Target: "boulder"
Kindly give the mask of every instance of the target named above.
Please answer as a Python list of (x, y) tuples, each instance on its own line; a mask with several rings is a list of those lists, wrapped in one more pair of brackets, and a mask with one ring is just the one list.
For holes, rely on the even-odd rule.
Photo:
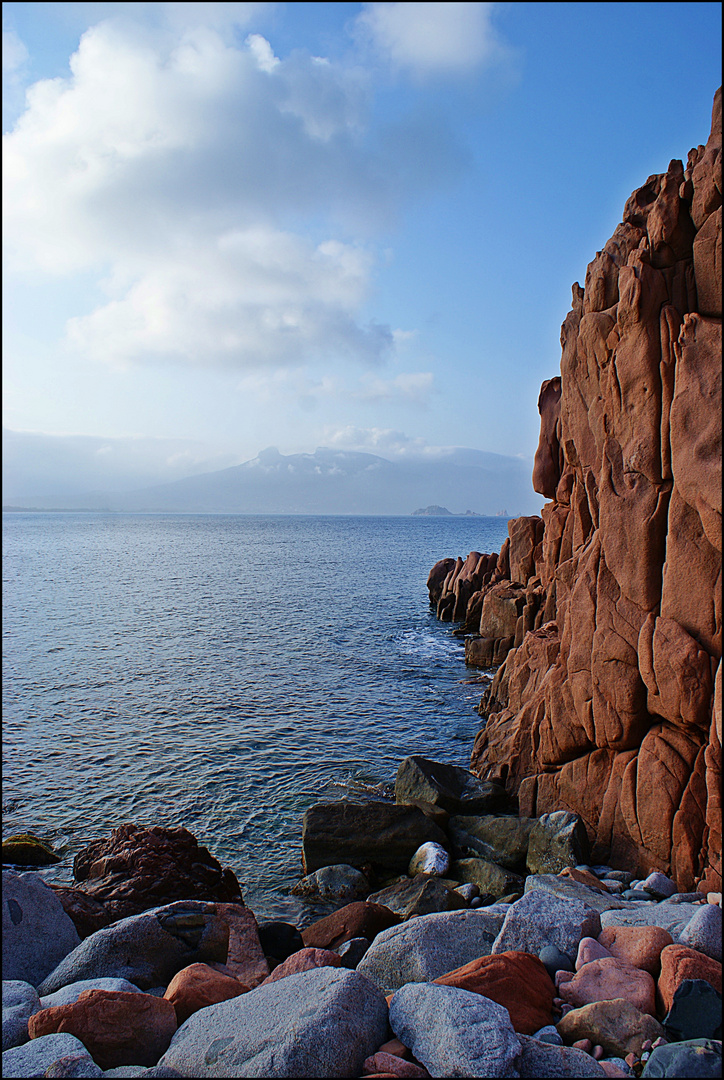
[(31, 1017), (29, 1023), (30, 1039), (63, 1032), (75, 1035), (83, 1044), (98, 1065), (104, 1069), (136, 1064), (153, 1067), (168, 1046), (177, 1027), (176, 1015), (172, 1004), (163, 998), (147, 994), (99, 990), (87, 990), (73, 1003), (42, 1010)]
[(59, 990), (40, 999), (40, 1007), (44, 1009), (72, 1003), (76, 1001), (84, 991), (92, 989), (142, 993), (139, 987), (125, 979), (113, 978), (98, 978), (78, 981), (64, 986)]
[(383, 1051), (379, 1051), (364, 1061), (363, 1066), (366, 1075), (375, 1075), (416, 1078), (425, 1078), (430, 1076), (429, 1072), (423, 1067), (412, 1062)]
[[(87, 1077), (96, 1078), (114, 1075), (114, 1070), (105, 1073), (87, 1054), (78, 1053), (63, 1056), (52, 1063), (46, 1070), (43, 1076), (47, 1078), (70, 1078)], [(124, 1066), (123, 1071), (124, 1077), (131, 1075), (148, 1075), (147, 1070), (141, 1066)], [(130, 1075), (127, 1071), (128, 1069), (135, 1070)]]
[(678, 891), (675, 882), (661, 872), (655, 871), (650, 874), (642, 881), (640, 886), (642, 890), (648, 892), (658, 899), (665, 899), (672, 896)]
[(459, 766), (433, 761), (419, 755), (412, 755), (403, 759), (398, 768), (395, 784), (395, 796), (397, 804), (403, 804), (410, 798), (421, 799), (442, 807), (452, 814), (468, 814), (491, 809), (500, 804), (506, 795), (499, 785), (482, 781), (471, 772)]
[(292, 889), (292, 894), (328, 900), (343, 900), (347, 902), (365, 898), (371, 891), (369, 880), (361, 871), (349, 865), (340, 864), (333, 866), (325, 866), (300, 880)]
[(506, 1008), (515, 1031), (531, 1035), (550, 1022), (555, 992), (553, 982), (539, 959), (526, 953), (510, 951), (506, 953), (484, 956), (433, 980), (436, 984), (455, 987), (480, 994)]
[(24, 833), (11, 836), (2, 841), (2, 863), (18, 866), (32, 866), (36, 867), (56, 864), (61, 861), (61, 857), (55, 852), (51, 845), (32, 834)]
[(567, 1046), (553, 1044), (548, 1041), (519, 1034), (518, 1038), (521, 1046), (521, 1053), (517, 1063), (518, 1075), (525, 1078), (558, 1077), (582, 1078), (603, 1077), (607, 1075), (603, 1066), (582, 1050)]
[(445, 848), (438, 844), (432, 842), (428, 842), (420, 846), (411, 858), (407, 872), (411, 878), (419, 874), (424, 874), (442, 877), (446, 876), (450, 868), (450, 858)]
[(381, 1046), (387, 1034), (387, 1008), (383, 996), (369, 981), (355, 972), (340, 968), (323, 967), (307, 971), (261, 986), (253, 992), (207, 1008), (191, 1016), (179, 1029), (159, 1064), (175, 1067), (185, 1076), (346, 1077), (360, 1076), (364, 1060)]
[(411, 983), (398, 990), (390, 1001), (389, 1021), (393, 1031), (432, 1076), (511, 1077), (518, 1075), (515, 1064), (520, 1052), (520, 1046), (506, 1009), (482, 996), (458, 988), (427, 983)]
[(695, 1078), (720, 1078), (722, 1074), (722, 1043), (708, 1039), (696, 1039), (660, 1046), (654, 1049), (644, 1067), (642, 1078), (665, 1077), (674, 1078), (685, 1077), (691, 1080)]
[(436, 878), (421, 873), (410, 879), (405, 879), (369, 896), (369, 901), (385, 907), (398, 914), (404, 919), (420, 915), (465, 908), (469, 905), (460, 895)]
[(626, 999), (616, 998), (597, 1001), (571, 1010), (564, 1015), (557, 1025), (557, 1030), (569, 1045), (581, 1039), (589, 1039), (593, 1045), (601, 1045), (606, 1054), (623, 1057), (632, 1052), (640, 1059), (646, 1040), (653, 1042), (664, 1035), (664, 1030), (652, 1015), (643, 1012)]
[(661, 903), (620, 905), (616, 910), (612, 908), (601, 912), (600, 918), (602, 929), (620, 926), (636, 927), (657, 926), (669, 932), (675, 945), (679, 940), (680, 936), (695, 913), (699, 910), (699, 906), (691, 903), (676, 904), (663, 902)]
[(454, 815), (449, 818), (448, 831), (456, 857), (478, 856), (511, 870), (520, 871), (525, 867), (530, 832), (537, 819), (486, 815), (479, 816), (465, 815)]
[(661, 951), (661, 971), (658, 982), (658, 989), (663, 1013), (668, 1012), (672, 1006), (676, 989), (686, 979), (707, 981), (720, 995), (722, 991), (722, 964), (697, 951), (679, 944), (672, 944)]
[(446, 840), (444, 832), (417, 807), (380, 802), (343, 801), (315, 804), (306, 811), (303, 818), (302, 855), (305, 872), (310, 874), (324, 866), (343, 863), (358, 867), (371, 865), (380, 872), (392, 874), (406, 872), (411, 858), (423, 842), (432, 841), (444, 847)]
[(98, 931), (78, 945), (43, 981), (37, 989), (42, 998), (68, 984), (82, 979), (102, 977), (124, 978), (144, 990), (161, 985), (166, 986), (176, 972), (196, 962), (226, 962), (229, 936), (229, 926), (200, 902), (183, 901), (122, 920)]
[(284, 961), (290, 956), (304, 947), (304, 942), (301, 934), (297, 927), (289, 923), (274, 920), (261, 923), (258, 928), (258, 935), (260, 944), (265, 956), (270, 958), (278, 964)]
[(267, 977), (262, 985), (306, 971), (321, 967), (337, 967), (344, 966), (339, 955), (331, 950), (312, 948), (303, 948), (292, 954), (275, 968), (271, 974)]
[(589, 852), (588, 838), (584, 823), (577, 814), (561, 810), (542, 815), (532, 827), (530, 833), (527, 854), (527, 865), (531, 874), (557, 874), (566, 867), (574, 867), (587, 861)]
[(480, 909), (424, 915), (384, 931), (378, 935), (356, 969), (387, 993), (409, 982), (431, 981), (489, 953), (503, 920), (503, 914)]
[(270, 969), (260, 939), (259, 927), (253, 912), (242, 903), (218, 903), (207, 905), (206, 911), (214, 914), (226, 924), (229, 930), (228, 953), (224, 962), (228, 971), (243, 984), (251, 989), (263, 981), (269, 973)]
[[(58, 890), (59, 897), (71, 918), (79, 924), (82, 936), (120, 919), (181, 900), (230, 902), (242, 900), (238, 880), (230, 869), (226, 869), (184, 828), (149, 827), (125, 824), (111, 832), (110, 838), (95, 840), (75, 856), (73, 867), (75, 882), (73, 889), (63, 888)], [(89, 899), (94, 907), (87, 907)]]
[(203, 963), (196, 963), (182, 969), (174, 975), (164, 994), (164, 998), (171, 1003), (174, 1008), (178, 1027), (182, 1024), (195, 1012), (210, 1005), (230, 999), (248, 991), (246, 987), (236, 979), (220, 972)]
[(707, 981), (698, 979), (685, 979), (678, 986), (674, 994), (671, 1006), (663, 1022), (666, 1037), (670, 1042), (704, 1038), (722, 1040), (722, 996)]
[(345, 943), (355, 938), (363, 937), (371, 942), (381, 932), (401, 922), (399, 915), (380, 905), (366, 901), (359, 901), (346, 906), (305, 928), (302, 932), (302, 943), (304, 947), (312, 947), (326, 949), (337, 949)]
[(63, 1032), (34, 1039), (21, 1046), (4, 1051), (2, 1055), (2, 1074), (4, 1078), (44, 1077), (48, 1069), (58, 1060), (68, 1056), (80, 1056), (87, 1061), (88, 1067), (97, 1071), (87, 1071), (86, 1076), (100, 1076), (101, 1072), (81, 1041), (70, 1033)]
[(555, 979), (556, 976), (559, 971), (570, 972), (572, 976), (575, 972), (574, 963), (570, 956), (560, 950), (555, 946), (545, 946), (539, 950), (538, 956), (551, 978)]
[(579, 900), (565, 900), (540, 889), (532, 889), (510, 907), (492, 949), (493, 954), (512, 950), (528, 952), (537, 955), (544, 946), (552, 945), (573, 958), (577, 955), (578, 945), (582, 937), (596, 937), (600, 932), (600, 919), (597, 912)]
[(494, 899), (499, 899), (514, 892), (522, 892), (524, 887), (523, 879), (513, 872), (485, 859), (476, 857), (457, 860), (451, 866), (451, 876), (462, 883), (472, 883), (477, 885), (481, 894), (487, 894)]
[(722, 957), (722, 909), (717, 905), (708, 904), (702, 905), (687, 924), (679, 937), (679, 942), (704, 954), (716, 961), (721, 963)]
[(359, 963), (370, 947), (370, 941), (365, 937), (357, 937), (345, 942), (335, 950), (340, 959), (342, 966), (351, 969), (356, 969)]
[(647, 972), (657, 979), (660, 969), (660, 957), (662, 950), (673, 943), (670, 933), (659, 926), (612, 926), (603, 929), (598, 939), (600, 944), (606, 948), (611, 955)]
[(655, 997), (656, 986), (651, 975), (613, 956), (592, 961), (579, 969), (572, 979), (559, 986), (559, 996), (565, 1001), (577, 1007), (599, 1001), (622, 998), (630, 1002), (640, 1011), (655, 1017), (656, 1012)]
[(2, 871), (2, 967), (4, 979), (27, 982), (35, 987), (70, 953), (81, 943), (78, 933), (53, 891), (36, 874)]
[(24, 1044), (29, 1040), (28, 1027), (28, 1019), (42, 1007), (37, 992), (31, 984), (20, 980), (3, 980), (2, 987), (2, 1051)]
[(594, 960), (601, 959), (612, 955), (609, 951), (594, 938), (584, 937), (579, 943), (578, 951), (575, 963), (575, 967), (576, 971)]
[(634, 909), (634, 905), (626, 903), (619, 897), (602, 890), (592, 888), (587, 884), (561, 874), (530, 874), (525, 881), (525, 893), (534, 890), (543, 890), (562, 899), (579, 900), (600, 914), (612, 910)]

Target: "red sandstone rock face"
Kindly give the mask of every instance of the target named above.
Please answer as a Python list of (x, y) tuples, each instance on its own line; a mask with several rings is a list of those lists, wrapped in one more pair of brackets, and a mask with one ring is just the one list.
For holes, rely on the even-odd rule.
[[(676, 159), (630, 196), (619, 227), (588, 267), (584, 291), (574, 284), (572, 308), (562, 327), (561, 378), (544, 383), (540, 395), (541, 437), (534, 470), (534, 488), (551, 500), (542, 510), (542, 537), (525, 518), (509, 523), (510, 542), (497, 567), (500, 585), (484, 584), (475, 599), (481, 637), (468, 646), (469, 662), (502, 664), (480, 710), (489, 720), (475, 743), (470, 767), (482, 777), (503, 779), (527, 816), (568, 808), (582, 815), (594, 846), (592, 857), (646, 873), (655, 867), (673, 875), (679, 888), (721, 891), (721, 705), (714, 709), (715, 686), (721, 686), (721, 93), (716, 94), (709, 142), (690, 152), (686, 168)], [(493, 597), (506, 594), (503, 577), (520, 584), (526, 599), (513, 640)]]

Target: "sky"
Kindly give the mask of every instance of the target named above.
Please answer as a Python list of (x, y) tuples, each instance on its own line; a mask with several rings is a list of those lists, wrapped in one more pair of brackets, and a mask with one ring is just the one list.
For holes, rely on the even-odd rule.
[(373, 452), (394, 459), (435, 457), (455, 446), (532, 459), (538, 439), (537, 398), (541, 382), (560, 372), (560, 326), (570, 306), (571, 287), (613, 232), (630, 192), (709, 135), (712, 101), (720, 76), (721, 7), (715, 3), (4, 3), (3, 8), (4, 312), (3, 425), (51, 455), (62, 437), (95, 457), (165, 478), (246, 461), (271, 444), (284, 453), (312, 452), (318, 446)]

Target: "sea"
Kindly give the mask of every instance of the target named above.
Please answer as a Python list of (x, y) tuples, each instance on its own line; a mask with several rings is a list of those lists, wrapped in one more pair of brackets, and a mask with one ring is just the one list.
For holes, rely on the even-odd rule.
[(53, 843), (63, 861), (39, 872), (48, 881), (71, 883), (73, 858), (86, 844), (125, 822), (185, 827), (239, 878), (245, 901), (261, 919), (284, 919), (302, 926), (316, 916), (309, 903), (290, 894), (302, 874), (301, 837), (303, 812), (318, 800), (392, 798), (397, 765), (409, 753), (466, 766), (481, 719), (475, 710), (489, 674), (465, 666), (463, 642), (430, 609), (425, 579), (440, 558), (499, 550), (507, 532), (507, 518), (465, 517), (261, 516), (18, 512), (3, 514), (3, 836), (27, 830)]

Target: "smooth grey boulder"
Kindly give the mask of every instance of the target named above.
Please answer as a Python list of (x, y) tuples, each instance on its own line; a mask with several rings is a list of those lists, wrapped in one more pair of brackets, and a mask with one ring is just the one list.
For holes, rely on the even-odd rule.
[(448, 832), (456, 858), (481, 857), (510, 870), (519, 871), (525, 866), (530, 834), (537, 819), (487, 815), (480, 816), (454, 815), (449, 818)]
[(342, 864), (360, 867), (370, 864), (383, 874), (395, 874), (406, 873), (411, 858), (422, 844), (430, 840), (445, 847), (446, 835), (419, 807), (393, 804), (388, 802), (356, 802), (349, 799), (334, 802), (318, 803), (308, 808), (303, 817), (302, 840), (302, 855), (305, 872), (309, 875), (324, 866)]
[(44, 1009), (73, 1003), (78, 1000), (81, 994), (86, 990), (96, 989), (101, 990), (142, 993), (139, 987), (125, 979), (119, 978), (97, 978), (82, 980), (66, 985), (59, 990), (40, 999), (40, 1008)]
[(497, 784), (482, 780), (469, 771), (459, 766), (434, 761), (419, 755), (412, 755), (403, 759), (398, 768), (395, 785), (395, 799), (398, 804), (406, 803), (410, 799), (422, 800), (440, 806), (452, 814), (466, 814), (492, 809), (505, 800), (505, 789)]
[(635, 905), (621, 899), (613, 894), (601, 892), (581, 882), (576, 881), (570, 878), (551, 874), (537, 874), (528, 876), (525, 881), (524, 891), (529, 892), (534, 889), (541, 889), (561, 898), (581, 900), (588, 906), (599, 912), (617, 909), (635, 908)]
[(665, 899), (677, 893), (677, 888), (675, 882), (666, 875), (658, 871), (654, 871), (648, 875), (646, 879), (641, 882), (640, 888), (659, 899)]
[(543, 947), (552, 945), (571, 957), (576, 956), (580, 940), (584, 937), (598, 937), (601, 930), (601, 921), (599, 913), (579, 900), (563, 899), (541, 889), (533, 889), (511, 906), (491, 950), (493, 954), (511, 950), (529, 952), (537, 957)]
[(613, 926), (658, 926), (667, 930), (671, 935), (674, 943), (681, 943), (681, 935), (694, 915), (701, 909), (700, 905), (681, 903), (627, 904), (625, 909), (603, 911), (600, 916), (602, 928)]
[(571, 1047), (556, 1044), (518, 1033), (521, 1051), (518, 1061), (519, 1076), (526, 1078), (578, 1078), (603, 1077), (607, 1075), (602, 1066), (592, 1057), (584, 1051)]
[(380, 991), (359, 973), (342, 968), (323, 967), (303, 972), (258, 987), (249, 993), (203, 1009), (192, 1015), (178, 1030), (158, 1064), (174, 1067), (185, 1077), (353, 1077), (361, 1075), (364, 1060), (378, 1049), (387, 1037), (387, 1005)]
[(641, 1075), (645, 1078), (653, 1077), (688, 1078), (722, 1078), (722, 1041), (706, 1039), (694, 1039), (661, 1046), (654, 1049), (645, 1065)]
[(531, 874), (557, 874), (566, 867), (574, 867), (587, 862), (589, 847), (588, 837), (584, 823), (578, 815), (568, 811), (556, 811), (541, 816), (533, 826), (530, 832), (527, 855), (527, 864)]
[(320, 868), (313, 873), (301, 879), (292, 890), (293, 895), (316, 897), (324, 899), (352, 901), (366, 898), (371, 890), (370, 882), (361, 871), (347, 864), (338, 864)]
[(463, 883), (472, 883), (478, 886), (480, 894), (487, 894), (492, 898), (497, 899), (515, 892), (522, 892), (524, 887), (523, 879), (512, 871), (482, 858), (476, 857), (456, 860), (451, 867), (450, 873), (453, 878)]
[(385, 930), (377, 936), (357, 968), (357, 972), (366, 976), (387, 993), (406, 984), (430, 981), (491, 952), (493, 943), (503, 923), (503, 913), (481, 908), (421, 916)]
[(681, 944), (696, 949), (718, 962), (722, 961), (722, 910), (718, 905), (706, 904), (698, 907), (697, 911), (687, 924), (681, 934), (679, 940)]
[(389, 1020), (394, 1033), (433, 1077), (519, 1077), (516, 1063), (520, 1054), (520, 1043), (512, 1026), (507, 1009), (479, 994), (456, 988), (428, 983), (411, 983), (398, 990), (390, 1001)]
[(102, 978), (123, 978), (144, 991), (160, 985), (167, 985), (175, 974), (184, 967), (197, 962), (225, 962), (227, 958), (229, 933), (228, 924), (213, 913), (214, 905), (198, 901), (178, 901), (169, 905), (121, 920), (92, 934), (67, 956), (38, 987), (39, 994), (44, 997), (80, 980)]
[(450, 857), (447, 851), (442, 845), (429, 841), (420, 846), (411, 859), (407, 871), (410, 877), (414, 877), (419, 873), (443, 877), (447, 875), (450, 868)]
[(37, 874), (2, 871), (2, 971), (4, 979), (24, 981), (36, 986), (71, 952), (79, 945), (80, 939), (76, 929), (53, 890)]
[(29, 1017), (42, 1008), (39, 996), (32, 984), (19, 980), (2, 980), (2, 1047), (3, 1051), (23, 1044), (29, 1041), (28, 1024)]
[[(34, 1039), (21, 1046), (2, 1052), (2, 1078), (29, 1078), (44, 1077), (47, 1069), (57, 1060), (67, 1056), (84, 1055), (92, 1065), (98, 1068), (80, 1040), (68, 1033), (56, 1033)], [(100, 1068), (95, 1075), (102, 1075)]]

